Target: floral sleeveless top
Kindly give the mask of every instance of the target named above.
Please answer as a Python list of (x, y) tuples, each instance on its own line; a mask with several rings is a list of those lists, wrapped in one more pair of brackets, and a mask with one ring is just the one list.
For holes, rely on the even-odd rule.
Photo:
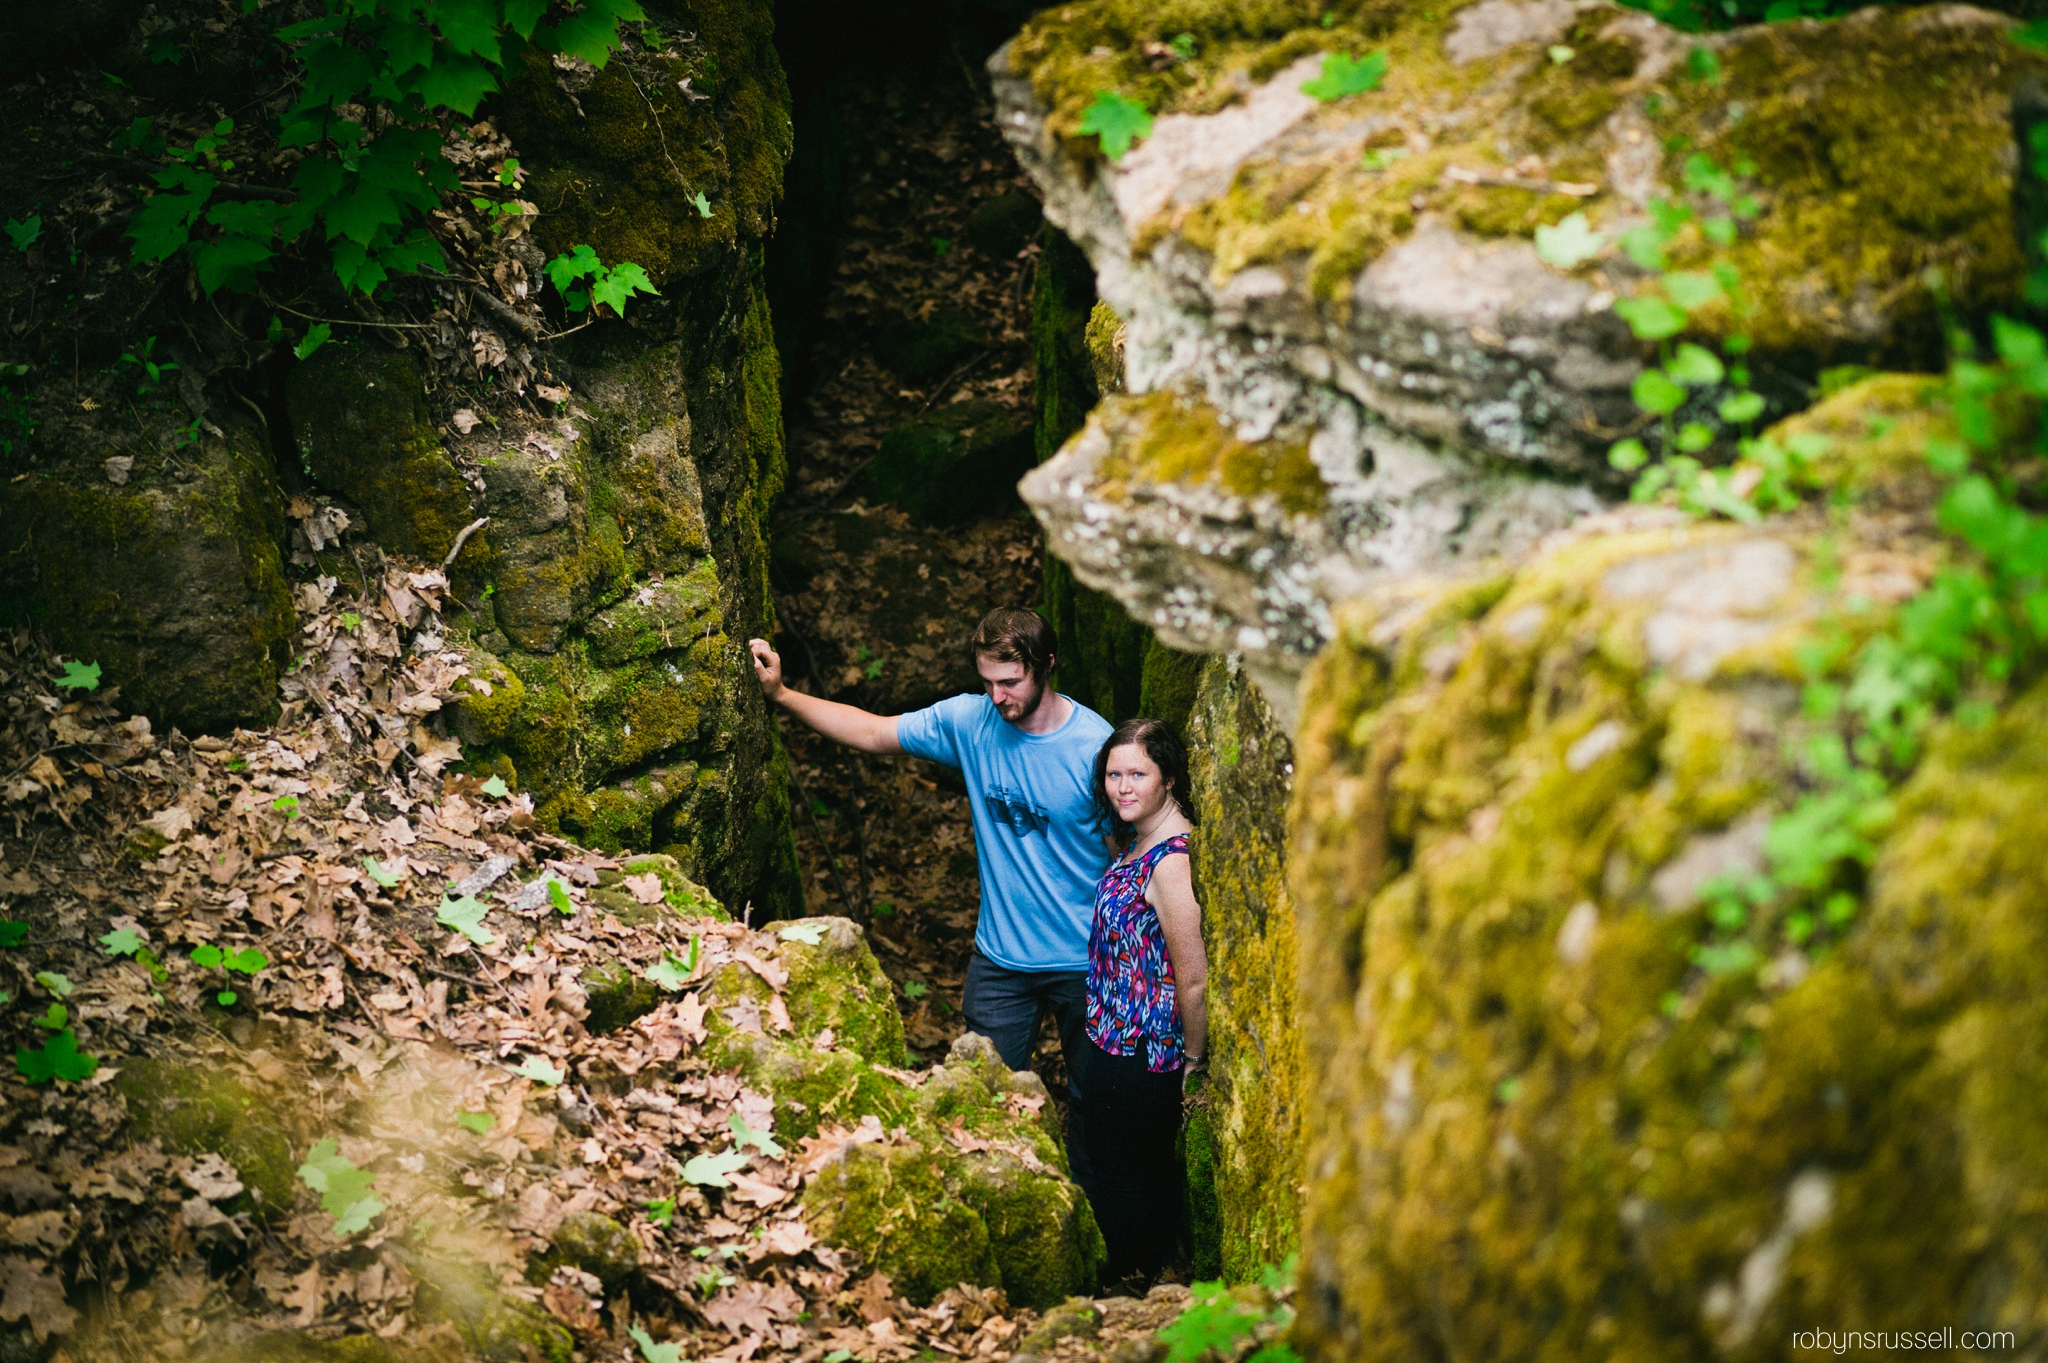
[(1187, 834), (1167, 837), (1135, 861), (1117, 860), (1105, 874), (1097, 887), (1086, 990), (1086, 1029), (1088, 1037), (1110, 1055), (1135, 1055), (1141, 1038), (1144, 1042), (1148, 1071), (1159, 1073), (1176, 1071), (1184, 1064), (1183, 1034), (1172, 968), (1161, 923), (1144, 894), (1155, 866), (1166, 855), (1188, 853)]

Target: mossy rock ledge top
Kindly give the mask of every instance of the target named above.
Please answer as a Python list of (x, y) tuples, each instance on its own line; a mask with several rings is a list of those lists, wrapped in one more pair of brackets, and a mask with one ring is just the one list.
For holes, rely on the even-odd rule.
[(2039, 1140), (2048, 1075), (2039, 1039), (2047, 1026), (2048, 687), (2036, 682), (1977, 723), (1938, 722), (1864, 868), (1823, 887), (1803, 920), (1795, 903), (1749, 909), (1739, 925), (1708, 910), (1712, 883), (1765, 870), (1766, 830), (1801, 797), (1800, 755), (1829, 727), (1802, 706), (1802, 656), (1831, 631), (1886, 629), (1944, 561), (1930, 530), (1898, 529), (1933, 502), (1933, 477), (1899, 459), (1902, 432), (1918, 444), (1947, 427), (1936, 378), (1884, 376), (1838, 394), (1790, 426), (1831, 432), (1843, 507), (1737, 526), (1633, 506), (1574, 529), (1519, 566), (1468, 570), (1369, 592), (1338, 606), (1334, 641), (1304, 683), (1288, 866), (1299, 940), (1305, 1155), (1297, 1345), (1309, 1359), (1360, 1363), (1421, 1357), (1795, 1360), (1799, 1330), (1917, 1331), (1925, 1320), (2033, 1337), (2048, 1306), (2048, 1146)]
[[(1941, 357), (1937, 309), (1921, 273), (1935, 263), (1967, 314), (2011, 303), (2024, 268), (2013, 225), (2012, 89), (2048, 61), (2011, 43), (2013, 19), (1967, 6), (1865, 9), (1849, 16), (1690, 36), (1611, 4), (1510, 0), (1431, 7), (1297, 2), (1168, 10), (1129, 0), (1086, 0), (1044, 11), (990, 59), (1003, 132), (1044, 195), (1046, 216), (1084, 250), (1124, 331), (1123, 387), (1022, 489), (1057, 554), (1180, 649), (1242, 652), (1277, 704), (1330, 634), (1329, 604), (1380, 578), (1522, 548), (1625, 490), (1604, 453), (1636, 416), (1630, 386), (1649, 356), (1612, 308), (1655, 282), (1612, 244), (1570, 271), (1543, 262), (1532, 237), (1576, 211), (1611, 244), (1666, 197), (1708, 216), (1712, 201), (1688, 185), (1688, 161), (1708, 157), (1757, 201), (1732, 247), (1714, 247), (1695, 220), (1665, 248), (1671, 269), (1734, 264), (1757, 311), (1742, 323), (1720, 304), (1694, 317), (1701, 340), (1746, 328), (1767, 373), (1798, 379), (1764, 391), (1774, 417), (1791, 413), (1822, 366), (1934, 367)], [(1145, 105), (1152, 131), (1112, 163), (1079, 123), (1104, 90)], [(1323, 102), (1303, 91), (1333, 52), (1388, 56), (1379, 88)], [(1712, 427), (1718, 391), (1695, 399)]]

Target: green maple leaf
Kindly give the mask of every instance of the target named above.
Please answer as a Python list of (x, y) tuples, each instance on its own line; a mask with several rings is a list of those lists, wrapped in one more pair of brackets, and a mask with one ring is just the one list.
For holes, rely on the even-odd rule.
[(904, 982), (903, 991), (906, 997), (914, 1000), (924, 997), (929, 991), (929, 987), (921, 981), (915, 979)]
[(740, 1113), (734, 1112), (729, 1116), (728, 1123), (736, 1138), (735, 1150), (750, 1146), (769, 1158), (778, 1158), (785, 1152), (766, 1130), (758, 1131), (751, 1128)]
[(512, 1072), (517, 1076), (547, 1085), (551, 1087), (559, 1085), (566, 1075), (566, 1071), (554, 1065), (542, 1056), (529, 1058)]
[(740, 1149), (713, 1154), (697, 1155), (683, 1165), (682, 1175), (689, 1183), (726, 1189), (733, 1186), (727, 1175), (745, 1167), (752, 1157)]
[(705, 192), (699, 191), (689, 201), (696, 209), (702, 218), (708, 219), (713, 216), (713, 212)]
[(366, 857), (364, 861), (365, 871), (376, 884), (387, 889), (396, 886), (402, 877), (399, 872), (385, 867), (376, 857)]
[(609, 306), (616, 313), (622, 316), (627, 302), (633, 295), (640, 293), (653, 294), (657, 292), (644, 269), (634, 262), (625, 261), (603, 273), (601, 277), (594, 280), (590, 292), (592, 302)]
[(576, 912), (576, 908), (567, 891), (566, 886), (559, 880), (551, 879), (547, 881), (549, 903), (563, 916), (572, 916)]
[(45, 971), (36, 973), (34, 980), (56, 999), (68, 998), (74, 992), (75, 986), (67, 976), (58, 973)]
[(60, 688), (89, 691), (98, 689), (102, 672), (100, 665), (96, 663), (82, 663), (74, 660), (63, 662), (62, 671), (53, 684)]
[(374, 1217), (385, 1209), (385, 1205), (372, 1189), (374, 1177), (369, 1171), (358, 1169), (339, 1152), (337, 1141), (332, 1137), (319, 1140), (309, 1151), (306, 1162), (297, 1171), (300, 1178), (309, 1188), (320, 1194), (322, 1207), (336, 1218), (332, 1231), (338, 1238), (353, 1234), (366, 1228)]
[(501, 776), (493, 775), (483, 782), (480, 788), (480, 793), (493, 798), (506, 798), (510, 793), (509, 788)]
[(1079, 133), (1097, 135), (1102, 152), (1113, 161), (1118, 160), (1128, 151), (1135, 140), (1148, 136), (1153, 127), (1153, 117), (1142, 104), (1112, 91), (1100, 90), (1094, 102), (1084, 113), (1078, 127)]
[(806, 945), (816, 946), (820, 944), (826, 929), (826, 924), (819, 922), (793, 924), (782, 929), (778, 935), (781, 940), (799, 942)]
[(67, 1029), (51, 1037), (40, 1050), (32, 1051), (20, 1047), (16, 1051), (17, 1069), (28, 1084), (44, 1083), (54, 1079), (72, 1082), (82, 1081), (96, 1072), (99, 1062), (96, 1058), (78, 1051), (75, 1034)]
[(292, 347), (292, 353), (299, 360), (306, 360), (326, 343), (331, 334), (331, 327), (329, 323), (319, 322), (310, 327), (303, 338)]
[(1572, 270), (1593, 257), (1606, 245), (1606, 237), (1590, 228), (1585, 213), (1581, 211), (1573, 213), (1554, 226), (1540, 225), (1535, 229), (1535, 245), (1538, 256), (1545, 264), (1561, 270)]
[(478, 1135), (485, 1135), (495, 1126), (497, 1118), (488, 1112), (463, 1112), (458, 1114), (457, 1124), (464, 1129)]
[(1325, 55), (1321, 74), (1303, 84), (1300, 90), (1323, 103), (1378, 89), (1389, 66), (1389, 58), (1385, 52), (1372, 53), (1356, 60), (1346, 54), (1332, 52)]
[(675, 1206), (675, 1197), (660, 1199), (646, 1200), (643, 1204), (647, 1211), (650, 1221), (657, 1226), (666, 1227), (672, 1224)]
[(479, 946), (491, 946), (498, 940), (496, 934), (482, 924), (487, 910), (487, 905), (468, 895), (457, 898), (444, 895), (437, 914), (437, 922), (460, 933)]
[(52, 1002), (45, 1014), (34, 1019), (36, 1025), (52, 1032), (63, 1031), (68, 1025), (68, 1009), (62, 1004)]
[(145, 945), (139, 933), (134, 928), (122, 928), (109, 932), (98, 939), (106, 954), (113, 956), (132, 956)]

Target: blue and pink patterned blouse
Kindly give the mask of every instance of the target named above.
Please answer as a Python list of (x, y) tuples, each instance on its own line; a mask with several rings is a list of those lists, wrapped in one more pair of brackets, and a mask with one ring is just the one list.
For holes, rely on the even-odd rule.
[(1087, 974), (1086, 1033), (1108, 1055), (1134, 1055), (1142, 1038), (1149, 1072), (1174, 1072), (1184, 1064), (1183, 1033), (1172, 966), (1163, 929), (1155, 910), (1143, 897), (1155, 866), (1166, 855), (1188, 853), (1188, 835), (1178, 834), (1162, 840), (1134, 862), (1121, 859), (1112, 864), (1097, 886)]

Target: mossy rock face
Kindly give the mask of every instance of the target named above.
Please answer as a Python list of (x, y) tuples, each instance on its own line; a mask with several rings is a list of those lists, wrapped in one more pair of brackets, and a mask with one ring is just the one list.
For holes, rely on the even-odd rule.
[(1833, 628), (1879, 628), (1941, 559), (1889, 442), (1901, 420), (1946, 433), (1942, 410), (1908, 400), (1914, 384), (1884, 377), (1839, 394), (1806, 421), (1835, 431), (1845, 512), (1738, 527), (1632, 514), (1558, 544), (1520, 567), (1410, 583), (1347, 603), (1305, 693), (1290, 872), (1298, 912), (1308, 1108), (1300, 1339), (1314, 1359), (1404, 1359), (1457, 1349), (1492, 1357), (1536, 1356), (1560, 1339), (1592, 1358), (1793, 1359), (1797, 1329), (1905, 1330), (1931, 1318), (2026, 1330), (2048, 1294), (2040, 1257), (2048, 1163), (2031, 1133), (2041, 1119), (2042, 929), (2048, 690), (2038, 685), (1986, 723), (1938, 725), (1858, 888), (1859, 909), (1809, 941), (1769, 914), (1751, 919), (1757, 966), (1709, 974), (1693, 954), (1713, 934), (1701, 890), (1713, 876), (1761, 869), (1764, 827), (1801, 789), (1793, 758), (1817, 727), (1800, 710), (1800, 649)]
[(950, 526), (1022, 508), (1016, 493), (1016, 481), (1035, 464), (1032, 428), (1023, 415), (989, 403), (965, 402), (943, 408), (889, 431), (863, 477), (866, 490), (872, 498), (897, 505), (921, 525)]
[[(1039, 1309), (1093, 1288), (1105, 1249), (1085, 1195), (1064, 1176), (1065, 1161), (1049, 1118), (1025, 1118), (1004, 1101), (1008, 1095), (1045, 1100), (1035, 1076), (1007, 1074), (986, 1039), (968, 1034), (947, 1063), (933, 1071), (911, 1100), (902, 1140), (850, 1147), (825, 1167), (803, 1195), (807, 1217), (821, 1239), (857, 1250), (911, 1300), (923, 1303), (958, 1281), (1003, 1288), (1013, 1304)], [(986, 1141), (991, 1149), (962, 1149)]]
[(418, 1317), (426, 1322), (447, 1321), (459, 1332), (472, 1355), (486, 1363), (529, 1363), (537, 1357), (548, 1363), (571, 1363), (576, 1351), (571, 1333), (538, 1305), (505, 1294), (484, 1271), (451, 1264), (437, 1264), (433, 1273), (421, 1279), (416, 1299)]
[(793, 138), (788, 87), (773, 42), (773, 8), (745, 0), (682, 0), (656, 7), (652, 15), (667, 31), (693, 34), (693, 39), (600, 71), (557, 69), (546, 54), (529, 47), (512, 60), (505, 101), (507, 132), (538, 169), (525, 190), (543, 211), (536, 235), (551, 256), (588, 242), (606, 264), (635, 261), (661, 286), (685, 279), (749, 250), (771, 232)]
[(1200, 1274), (1251, 1282), (1263, 1266), (1285, 1263), (1298, 1249), (1305, 1079), (1297, 988), (1298, 951), (1294, 904), (1287, 878), (1287, 812), (1293, 792), (1293, 747), (1255, 683), (1231, 659), (1213, 658), (1205, 666), (1188, 731), (1193, 795), (1200, 824), (1190, 846), (1210, 968), (1208, 1111), (1187, 1129), (1188, 1184), (1194, 1194), (1207, 1182), (1210, 1197), (1196, 1200), (1192, 1225), (1198, 1263), (1213, 1255)]
[(776, 1031), (772, 1019), (774, 992), (758, 971), (727, 961), (694, 987), (709, 1007), (702, 1056), (715, 1067), (735, 1067), (751, 1087), (774, 1098), (774, 1132), (786, 1146), (829, 1127), (855, 1127), (871, 1116), (897, 1137), (847, 1150), (804, 1193), (805, 1214), (822, 1240), (859, 1251), (868, 1265), (890, 1275), (898, 1293), (922, 1304), (960, 1281), (1004, 1288), (1012, 1303), (1038, 1308), (1091, 1289), (1105, 1250), (1086, 1198), (1072, 1182), (1050, 1099), (1036, 1074), (1007, 1071), (988, 1039), (970, 1033), (957, 1041), (947, 1062), (918, 1077), (900, 1069), (909, 1060), (893, 994), (860, 929), (847, 919), (811, 918), (780, 926), (772, 962), (789, 972), (781, 994), (792, 1028)]
[(406, 353), (355, 347), (337, 341), (293, 367), (287, 385), (295, 447), (313, 481), (360, 509), (370, 535), (392, 552), (440, 561), (472, 517), (470, 492), (441, 441), (428, 410), (421, 372)]
[(610, 1218), (591, 1212), (574, 1212), (565, 1217), (551, 1238), (547, 1252), (530, 1259), (526, 1272), (529, 1282), (544, 1284), (558, 1266), (570, 1266), (597, 1277), (609, 1295), (614, 1293), (638, 1271), (643, 1247), (629, 1230)]
[[(71, 414), (44, 423), (7, 464), (0, 490), (0, 623), (44, 629), (59, 652), (102, 667), (102, 685), (120, 687), (124, 705), (190, 732), (216, 732), (269, 722), (277, 713), (277, 688), (297, 620), (282, 569), (283, 502), (258, 433), (235, 422), (180, 449), (173, 446), (178, 424), (168, 410), (149, 408), (149, 439)], [(110, 458), (133, 461), (120, 485), (111, 481), (105, 469)]]
[[(591, 898), (596, 906), (632, 926), (648, 925), (665, 916), (730, 922), (730, 915), (711, 893), (686, 875), (674, 856), (658, 853), (625, 858), (617, 867), (600, 870)], [(658, 878), (663, 897), (655, 903), (644, 903), (623, 883), (629, 878), (639, 879), (651, 875)]]
[(943, 307), (927, 318), (902, 317), (885, 324), (875, 339), (877, 357), (897, 376), (912, 383), (939, 378), (988, 342), (979, 324), (968, 312)]
[[(1368, 579), (1523, 551), (1626, 489), (1605, 460), (1608, 444), (1637, 417), (1631, 385), (1652, 353), (1611, 309), (1657, 284), (1613, 244), (1667, 198), (1694, 214), (1664, 251), (1671, 270), (1734, 266), (1750, 313), (1716, 303), (1695, 313), (1691, 337), (1748, 336), (1771, 418), (1795, 412), (1820, 369), (1839, 364), (1937, 367), (1943, 346), (1928, 261), (1967, 314), (2014, 307), (2024, 264), (2013, 227), (2012, 89), (2048, 61), (2012, 43), (2010, 18), (1970, 8), (1865, 8), (1838, 21), (1766, 24), (1705, 36), (1679, 33), (1634, 9), (1508, 0), (1443, 7), (1282, 3), (1161, 10), (1128, 0), (1093, 0), (1045, 11), (991, 60), (1002, 129), (1044, 195), (1049, 217), (1087, 254), (1105, 301), (1123, 321), (1125, 391), (1022, 488), (1057, 554), (1176, 648), (1241, 652), (1285, 713), (1299, 673), (1328, 640), (1329, 606)], [(1150, 134), (1112, 164), (1078, 125), (1102, 90), (1136, 99), (1156, 116)], [(1388, 55), (1379, 87), (1326, 102), (1305, 92), (1330, 53)], [(1609, 245), (1571, 270), (1546, 264), (1532, 236), (1575, 212)], [(1718, 165), (1756, 205), (1728, 247), (1714, 246), (1702, 224), (1723, 214), (1695, 157)], [(1738, 443), (1710, 391), (1697, 399), (1718, 458)], [(1195, 55), (1158, 64), (1145, 53), (1185, 32)], [(1696, 79), (1694, 51), (1719, 74)]]
[(293, 1152), (311, 1143), (281, 1119), (281, 1110), (257, 1088), (246, 1085), (226, 1071), (137, 1057), (125, 1060), (114, 1083), (127, 1101), (131, 1119), (129, 1132), (136, 1141), (158, 1140), (168, 1152), (190, 1155), (216, 1153), (229, 1160), (248, 1189), (237, 1201), (265, 1220), (287, 1214), (297, 1193), (297, 1160)]

